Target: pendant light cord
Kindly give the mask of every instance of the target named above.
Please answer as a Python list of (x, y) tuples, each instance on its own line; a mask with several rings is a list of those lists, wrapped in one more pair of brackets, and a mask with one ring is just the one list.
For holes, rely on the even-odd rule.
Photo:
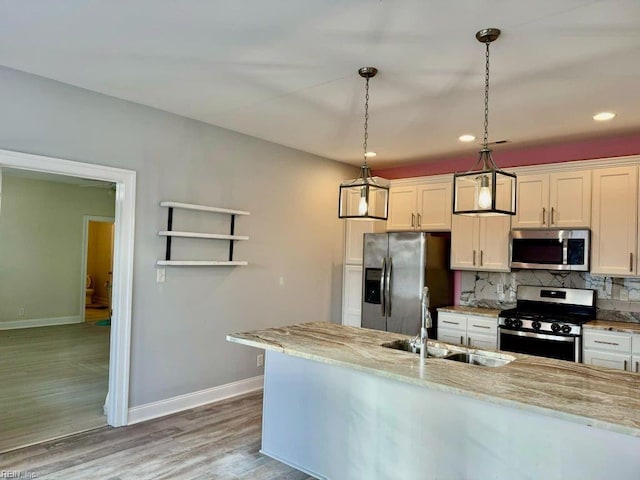
[(366, 78), (365, 97), (365, 104), (364, 139), (363, 147), (364, 149), (364, 166), (367, 166), (367, 152), (368, 130), (368, 123), (369, 115), (368, 111), (369, 95), (369, 77)]
[(483, 147), (488, 149), (488, 127), (489, 105), (489, 70), (490, 66), (489, 61), (490, 56), (489, 51), (489, 47), (490, 43), (486, 41), (486, 53), (485, 76), (485, 87), (484, 110), (484, 134)]

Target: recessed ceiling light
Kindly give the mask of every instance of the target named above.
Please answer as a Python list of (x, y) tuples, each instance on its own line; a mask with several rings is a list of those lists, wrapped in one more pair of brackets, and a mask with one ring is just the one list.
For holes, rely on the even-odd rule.
[(465, 135), (461, 135), (458, 139), (462, 142), (470, 142), (476, 139), (477, 138), (473, 135), (469, 134), (463, 134)]
[(593, 117), (594, 120), (599, 121), (605, 121), (613, 119), (616, 115), (615, 113), (609, 112), (602, 112), (595, 114)]
[(371, 157), (375, 157), (377, 155), (376, 152), (371, 151), (367, 151), (365, 154), (365, 157), (369, 158)]

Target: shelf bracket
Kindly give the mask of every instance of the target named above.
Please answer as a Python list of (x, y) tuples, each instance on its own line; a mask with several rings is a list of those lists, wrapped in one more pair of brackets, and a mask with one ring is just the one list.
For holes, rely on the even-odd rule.
[[(229, 241), (229, 256), (228, 260), (233, 262), (233, 257), (234, 241), (235, 240), (231, 239)], [(231, 214), (230, 227), (230, 235), (234, 236), (235, 224), (235, 214)]]
[[(170, 235), (166, 237), (166, 249), (165, 260), (169, 261), (170, 259), (171, 261), (171, 242), (172, 238)], [(168, 231), (172, 231), (173, 209), (173, 207), (169, 207), (168, 210), (168, 216), (167, 229)]]

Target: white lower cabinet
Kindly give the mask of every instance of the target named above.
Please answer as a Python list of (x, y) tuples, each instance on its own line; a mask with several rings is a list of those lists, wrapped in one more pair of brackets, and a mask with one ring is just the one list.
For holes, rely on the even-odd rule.
[(485, 349), (496, 349), (497, 345), (497, 317), (495, 318), (442, 311), (438, 311), (438, 318), (437, 340), (442, 342), (463, 345), (474, 348)]
[(362, 274), (363, 268), (359, 265), (344, 265), (343, 292), (342, 319), (342, 325), (361, 327), (361, 310), (362, 288)]
[(640, 335), (632, 335), (631, 333), (604, 331), (585, 328), (583, 338), (583, 363), (596, 366), (628, 371), (635, 371), (635, 365), (632, 358), (632, 337), (637, 337), (638, 349), (640, 346)]

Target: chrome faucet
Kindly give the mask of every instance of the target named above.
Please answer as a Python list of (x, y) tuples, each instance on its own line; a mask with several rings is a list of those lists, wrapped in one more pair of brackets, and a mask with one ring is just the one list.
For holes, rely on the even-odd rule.
[(420, 357), (421, 363), (427, 356), (427, 347), (428, 335), (427, 328), (432, 327), (432, 319), (429, 310), (430, 297), (429, 295), (429, 287), (424, 287), (422, 291), (421, 302), (421, 326), (420, 331), (413, 344), (418, 344), (420, 349)]

